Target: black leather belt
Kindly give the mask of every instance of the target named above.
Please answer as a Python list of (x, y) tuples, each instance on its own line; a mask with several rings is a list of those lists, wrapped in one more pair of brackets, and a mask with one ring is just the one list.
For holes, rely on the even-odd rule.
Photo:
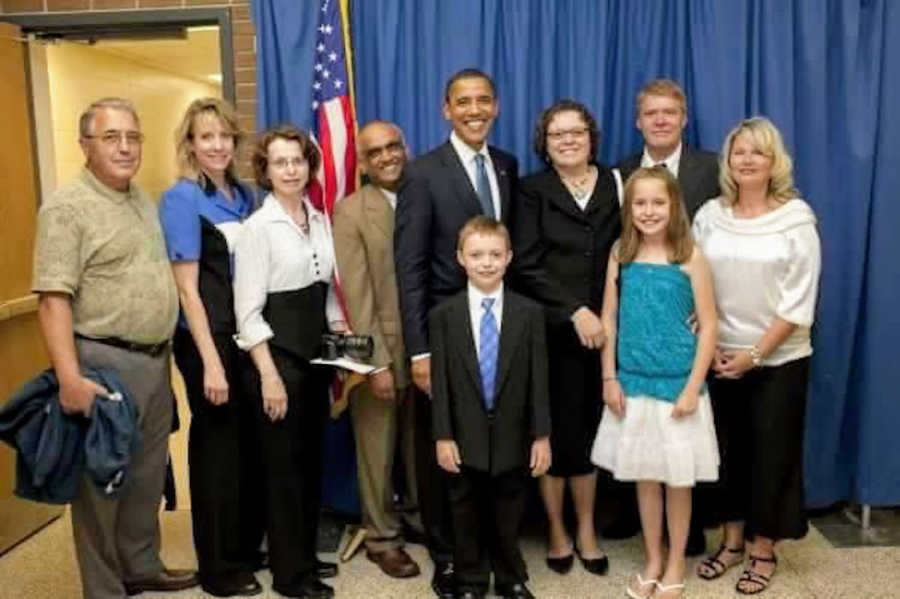
[(152, 356), (156, 356), (162, 353), (166, 349), (169, 344), (168, 340), (155, 344), (143, 344), (131, 342), (114, 337), (94, 338), (75, 333), (75, 337), (77, 338), (95, 342), (134, 352), (143, 353)]

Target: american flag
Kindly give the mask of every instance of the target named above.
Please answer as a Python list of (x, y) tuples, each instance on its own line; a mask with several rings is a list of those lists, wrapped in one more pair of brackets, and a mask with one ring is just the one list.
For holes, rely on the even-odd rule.
[[(318, 32), (315, 53), (312, 110), (315, 114), (314, 135), (318, 144), (322, 158), (320, 169), (308, 191), (310, 200), (315, 207), (324, 211), (330, 221), (333, 217), (334, 206), (340, 200), (354, 191), (356, 186), (356, 157), (354, 116), (350, 93), (345, 40), (340, 11), (339, 0), (322, 0), (320, 4)], [(330, 389), (330, 399), (332, 406), (332, 416), (337, 417), (346, 407), (345, 403), (338, 400), (343, 397), (343, 380), (337, 375), (333, 380)], [(349, 323), (348, 313), (340, 285), (339, 274), (335, 271), (335, 287), (345, 322)]]
[(320, 4), (313, 86), (313, 100), (311, 108), (315, 113), (315, 133), (322, 155), (322, 164), (316, 179), (309, 191), (311, 202), (318, 208), (323, 209), (330, 219), (336, 202), (353, 192), (356, 186), (356, 158), (354, 118), (346, 60), (346, 48), (338, 0), (322, 0)]

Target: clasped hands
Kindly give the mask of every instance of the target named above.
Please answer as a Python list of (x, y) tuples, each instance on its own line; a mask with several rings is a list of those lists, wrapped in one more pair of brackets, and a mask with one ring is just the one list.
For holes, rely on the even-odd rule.
[(750, 352), (744, 349), (727, 349), (717, 348), (713, 359), (712, 368), (716, 378), (723, 379), (739, 379), (748, 371), (755, 367)]

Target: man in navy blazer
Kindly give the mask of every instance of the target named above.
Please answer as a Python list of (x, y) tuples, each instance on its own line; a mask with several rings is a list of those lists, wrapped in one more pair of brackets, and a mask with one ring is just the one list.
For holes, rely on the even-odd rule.
[(617, 166), (624, 182), (633, 171), (640, 167), (663, 165), (676, 177), (682, 189), (686, 209), (691, 220), (704, 201), (719, 196), (718, 173), (718, 159), (715, 153), (695, 148), (682, 141), (683, 132), (688, 120), (685, 94), (676, 82), (666, 79), (656, 79), (645, 84), (637, 94), (636, 107), (637, 112), (636, 125), (641, 132), (645, 143), (643, 151), (621, 161)]
[[(623, 182), (639, 167), (665, 166), (678, 181), (682, 189), (685, 207), (691, 220), (701, 205), (709, 199), (720, 195), (718, 159), (715, 153), (695, 148), (682, 141), (683, 132), (688, 120), (685, 94), (679, 84), (669, 79), (655, 79), (646, 83), (636, 95), (636, 126), (641, 132), (645, 143), (643, 151), (620, 162), (617, 166)], [(619, 503), (622, 509), (617, 519), (603, 531), (604, 537), (618, 539), (632, 536), (641, 529), (632, 484), (619, 487)], [(702, 493), (694, 493), (691, 527), (686, 550), (688, 557), (705, 553), (705, 543), (702, 524), (703, 511), (697, 497), (702, 500)]]
[[(509, 224), (513, 206), (514, 189), (518, 176), (517, 162), (513, 156), (487, 145), (486, 141), (499, 109), (495, 85), (488, 75), (476, 69), (463, 69), (450, 78), (445, 89), (443, 115), (453, 128), (449, 141), (420, 157), (407, 166), (398, 196), (394, 239), (396, 268), (405, 346), (410, 357), (413, 383), (423, 394), (430, 394), (430, 349), (428, 337), (428, 313), (435, 305), (464, 288), (466, 280), (456, 260), (456, 245), (458, 232), (469, 218), (483, 214)], [(417, 475), (420, 492), (420, 507), (428, 547), (436, 568), (432, 585), (439, 597), (453, 597), (453, 544), (444, 476), (436, 463), (431, 433), (431, 402), (421, 397), (416, 410)]]

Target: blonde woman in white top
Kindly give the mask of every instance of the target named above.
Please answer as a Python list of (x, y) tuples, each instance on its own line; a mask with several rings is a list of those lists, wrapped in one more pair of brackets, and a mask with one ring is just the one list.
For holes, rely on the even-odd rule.
[(724, 541), (719, 550), (698, 565), (698, 576), (707, 579), (717, 578), (742, 561), (748, 544), (748, 564), (735, 588), (741, 594), (755, 594), (767, 589), (776, 568), (775, 544), (778, 540), (803, 537), (807, 532), (802, 473), (805, 406), (811, 352), (810, 329), (813, 324), (820, 269), (820, 248), (815, 215), (793, 187), (792, 163), (777, 129), (768, 119), (756, 117), (742, 121), (727, 136), (720, 159), (720, 185), (724, 195), (706, 203), (693, 220), (695, 237), (709, 261), (713, 273), (719, 319), (717, 347), (709, 389), (713, 402), (722, 457), (721, 494), (717, 498), (714, 516), (724, 523)]

